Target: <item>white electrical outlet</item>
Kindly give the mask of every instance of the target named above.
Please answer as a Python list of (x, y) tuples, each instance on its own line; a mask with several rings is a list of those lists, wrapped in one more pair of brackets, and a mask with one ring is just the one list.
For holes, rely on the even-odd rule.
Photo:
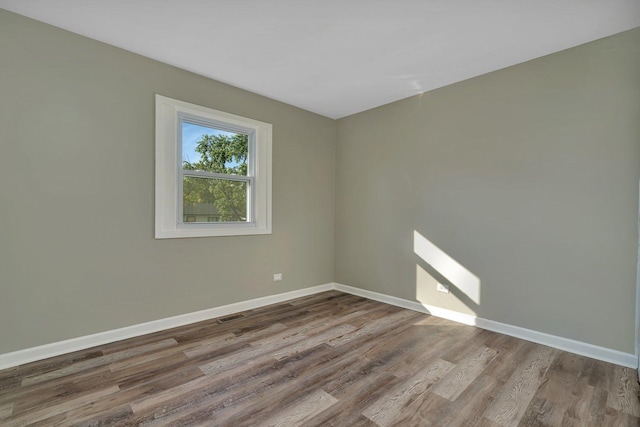
[(449, 293), (449, 286), (450, 285), (446, 284), (437, 283), (437, 288), (436, 286), (437, 291), (445, 293)]
[(283, 277), (282, 273), (275, 273), (277, 274), (273, 274), (273, 279), (274, 283), (276, 281), (281, 281)]

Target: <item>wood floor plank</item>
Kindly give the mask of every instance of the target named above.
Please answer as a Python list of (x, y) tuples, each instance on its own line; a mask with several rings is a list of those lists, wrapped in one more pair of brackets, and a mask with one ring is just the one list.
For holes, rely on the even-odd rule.
[(284, 408), (275, 415), (265, 420), (261, 420), (260, 424), (266, 427), (282, 427), (306, 424), (309, 419), (328, 408), (337, 402), (337, 399), (322, 390), (318, 390), (291, 404), (289, 407)]
[[(227, 401), (237, 399), (232, 393), (237, 393), (238, 388), (256, 388), (256, 381), (268, 381), (270, 377), (277, 375), (280, 370), (284, 369), (291, 360), (287, 360), (278, 362), (274, 359), (265, 358), (264, 360), (253, 360), (249, 363), (245, 365), (241, 364), (234, 367), (223, 370), (216, 375), (215, 379), (211, 379), (210, 386), (198, 391), (191, 385), (185, 387), (185, 398), (178, 394), (179, 399), (173, 399), (169, 396), (161, 400), (170, 401), (171, 407), (165, 405), (160, 409), (156, 408), (156, 412), (167, 413), (176, 411), (176, 407), (185, 406), (184, 402), (188, 401), (188, 405), (192, 410), (196, 403), (205, 398), (215, 402), (217, 396)], [(154, 397), (157, 402), (150, 402), (152, 406), (157, 406), (158, 397)], [(308, 354), (299, 355), (299, 359), (304, 359)], [(140, 410), (135, 405), (133, 409)], [(153, 418), (158, 418), (155, 414)], [(173, 392), (179, 391), (174, 389)]]
[(454, 345), (457, 339), (455, 336), (447, 336), (446, 329), (436, 329), (433, 333), (431, 328), (426, 334), (423, 327), (412, 327), (401, 331), (402, 335), (409, 339), (412, 345), (405, 346), (403, 355), (392, 368), (394, 375), (403, 378), (408, 378), (413, 376), (417, 366), (427, 366), (437, 359), (451, 347)]
[(530, 402), (540, 385), (542, 379), (547, 370), (558, 351), (545, 346), (539, 346), (530, 355), (516, 370), (505, 384), (501, 392), (488, 408), (484, 415), (486, 418), (499, 424), (508, 425), (517, 425), (524, 414)]
[(119, 352), (101, 356), (78, 362), (73, 363), (63, 368), (58, 369), (42, 374), (36, 374), (25, 377), (22, 382), (23, 387), (33, 384), (47, 381), (65, 376), (82, 371), (86, 371), (115, 361), (129, 358), (137, 355), (172, 346), (177, 345), (177, 342), (173, 339), (167, 339), (162, 341), (148, 344), (141, 346), (123, 350)]
[[(101, 417), (106, 413), (113, 413), (132, 412), (129, 403), (142, 396), (151, 395), (160, 391), (169, 389), (204, 375), (198, 370), (191, 369), (177, 374), (168, 375), (146, 383), (141, 384), (136, 387), (121, 391), (101, 398), (47, 419), (42, 424), (46, 426), (63, 426), (80, 424), (96, 417)], [(137, 425), (139, 421), (135, 418), (129, 423), (124, 425)], [(103, 423), (105, 426), (111, 423)]]
[(571, 354), (514, 338), (336, 291), (331, 291), (128, 339), (0, 371), (0, 426), (183, 426), (187, 425), (220, 426), (289, 425), (320, 426), (445, 426), (449, 427), (546, 426), (640, 426), (637, 374), (635, 370)]
[[(556, 357), (547, 371), (545, 377), (521, 420), (520, 425), (527, 426), (561, 425), (561, 423), (573, 418), (578, 421), (587, 419), (587, 415), (579, 408), (575, 407), (581, 403), (591, 403), (589, 397), (584, 394), (587, 388), (593, 388), (586, 383), (580, 381), (589, 366), (589, 361), (585, 357), (563, 352)], [(566, 392), (571, 389), (571, 393)], [(602, 407), (604, 408), (604, 401)]]
[(192, 393), (200, 389), (213, 385), (216, 382), (210, 377), (205, 375), (192, 380), (188, 382), (169, 389), (160, 391), (151, 395), (145, 396), (130, 403), (130, 405), (134, 413), (140, 413), (150, 408), (175, 399), (186, 393)]
[(351, 333), (341, 337), (330, 340), (330, 345), (338, 347), (349, 341), (357, 338), (361, 336), (379, 333), (391, 326), (409, 320), (417, 319), (416, 313), (407, 310), (403, 310), (373, 321), (366, 324), (360, 328), (357, 329)]
[(429, 420), (435, 425), (445, 425), (449, 427), (453, 427), (473, 425), (483, 425), (488, 424), (488, 420), (482, 415), (485, 409), (488, 401), (492, 401), (505, 385), (500, 381), (488, 376), (481, 375), (468, 387), (448, 407), (440, 409), (435, 415), (435, 417), (426, 415), (422, 418)]
[[(333, 359), (335, 363), (321, 363), (319, 370), (300, 359), (295, 359), (297, 366), (289, 366), (289, 373), (284, 373), (275, 380), (265, 385), (263, 389), (252, 395), (250, 399), (246, 399), (241, 405), (237, 405), (229, 414), (222, 425), (229, 426), (252, 426), (264, 416), (273, 416), (279, 412), (281, 406), (286, 407), (290, 405), (301, 396), (309, 394), (314, 390), (325, 390), (325, 385), (343, 375), (345, 371), (357, 361), (357, 357), (350, 357), (346, 359), (342, 358)], [(336, 355), (335, 350), (327, 346), (330, 355)], [(299, 372), (306, 372), (306, 375), (295, 375)], [(278, 402), (278, 406), (271, 404), (272, 400)]]
[(85, 372), (81, 375), (74, 376), (70, 381), (68, 377), (65, 377), (68, 381), (39, 384), (42, 387), (25, 387), (25, 393), (15, 397), (14, 404), (13, 413), (17, 415), (25, 412), (37, 410), (56, 405), (62, 402), (78, 397), (85, 393), (87, 389), (100, 388), (105, 383), (110, 384), (110, 373), (103, 367), (95, 371)]
[(333, 290), (325, 292), (311, 295), (295, 299), (287, 302), (289, 305), (296, 306), (306, 305), (310, 303), (322, 303), (329, 302), (336, 299), (356, 299), (360, 297), (352, 295)]
[(365, 409), (362, 414), (381, 426), (389, 426), (394, 424), (399, 415), (403, 410), (409, 401), (426, 392), (429, 387), (436, 383), (454, 369), (455, 365), (440, 359), (438, 359), (430, 366), (420, 371), (416, 372), (415, 377), (406, 381), (398, 385), (388, 393), (372, 405)]
[(634, 416), (626, 413), (614, 410), (615, 409), (608, 408), (605, 414), (603, 426), (610, 427), (629, 426), (633, 426), (635, 427), (640, 426), (640, 418)]
[(483, 417), (482, 418), (465, 423), (465, 427), (505, 427)]
[(12, 402), (8, 402), (10, 403), (1, 404), (0, 407), (0, 421), (12, 415), (14, 403)]
[(403, 414), (398, 418), (399, 422), (409, 425), (434, 426), (445, 426), (450, 427), (480, 424), (488, 424), (483, 415), (487, 405), (487, 401), (493, 399), (503, 386), (502, 382), (488, 376), (481, 375), (454, 401), (449, 400), (428, 391), (422, 399), (417, 399), (408, 406)]
[(441, 358), (450, 362), (456, 364), (461, 360), (467, 357), (470, 346), (474, 345), (479, 346), (479, 343), (485, 340), (485, 336), (484, 331), (478, 328), (466, 328), (462, 325), (450, 326), (453, 331), (449, 333), (456, 337), (452, 345), (445, 350), (441, 355)]
[(257, 392), (260, 388), (258, 381), (267, 382), (279, 374), (279, 369), (275, 365), (279, 362), (266, 360), (260, 363), (252, 364), (250, 369), (237, 369), (226, 372), (224, 376), (219, 376), (205, 387), (197, 389), (187, 389), (171, 398), (167, 398), (160, 401), (153, 402), (138, 413), (136, 418), (140, 424), (149, 426), (158, 425), (164, 426), (173, 425), (188, 425), (205, 421), (216, 424), (220, 419), (224, 408), (232, 407), (245, 396)]
[[(356, 422), (356, 417), (352, 417), (354, 408), (358, 408), (398, 381), (396, 377), (385, 372), (374, 373), (373, 367), (379, 366), (379, 364), (368, 360), (349, 351), (351, 363), (335, 365), (331, 360), (321, 365), (326, 374), (319, 377), (320, 381), (319, 385), (327, 392), (338, 399), (349, 407), (348, 412), (351, 421)], [(313, 378), (314, 365), (306, 365), (303, 370), (295, 372), (298, 378)], [(336, 350), (336, 354), (340, 354), (342, 348)], [(330, 424), (330, 420), (325, 418), (326, 422)], [(359, 397), (354, 401), (353, 396)], [(320, 418), (325, 417), (324, 413)], [(345, 405), (336, 405), (340, 407)]]
[[(570, 426), (603, 426), (607, 407), (606, 407), (607, 395), (607, 391), (599, 387), (594, 387), (580, 382), (571, 397), (570, 402), (559, 424)], [(552, 422), (556, 422), (555, 418)]]
[(112, 371), (111, 381), (118, 385), (122, 391), (148, 382), (164, 378), (168, 374), (175, 373), (177, 369), (170, 369), (179, 366), (183, 372), (188, 372), (189, 358), (182, 353), (176, 353), (160, 358), (155, 359), (143, 364), (138, 364), (129, 368), (124, 368), (117, 371)]
[(285, 334), (271, 342), (265, 341), (261, 342), (259, 346), (245, 350), (219, 358), (210, 362), (200, 365), (200, 369), (209, 376), (214, 376), (237, 366), (246, 364), (257, 359), (271, 358), (271, 353), (276, 353), (283, 348), (301, 341), (305, 340), (305, 336), (301, 334), (291, 335)]
[(640, 417), (640, 406), (638, 406), (638, 396), (640, 396), (640, 387), (638, 383), (635, 370), (626, 367), (618, 366), (614, 366), (608, 393), (607, 406), (613, 409), (636, 417)]
[(266, 328), (251, 331), (238, 336), (232, 332), (222, 335), (210, 338), (203, 339), (197, 342), (183, 347), (182, 351), (189, 357), (193, 358), (193, 357), (209, 353), (218, 348), (224, 345), (228, 342), (232, 342), (236, 343), (241, 342), (246, 342), (287, 330), (287, 327), (280, 323), (277, 323)]
[(137, 425), (134, 415), (130, 407), (125, 405), (98, 412), (84, 420), (80, 422), (74, 422), (74, 427), (92, 427), (99, 426), (103, 427), (110, 426), (117, 426), (121, 427), (128, 426), (133, 426)]
[(5, 427), (13, 427), (22, 426), (49, 418), (56, 415), (98, 400), (119, 391), (118, 386), (110, 386), (103, 389), (84, 394), (76, 398), (54, 406), (41, 409), (42, 410), (33, 411), (11, 419), (2, 421)]
[[(217, 425), (228, 425), (235, 426), (243, 423), (254, 424), (270, 411), (277, 411), (279, 406), (272, 403), (296, 397), (296, 390), (292, 385), (296, 378), (301, 377), (306, 381), (316, 383), (320, 380), (328, 381), (334, 376), (340, 375), (341, 370), (358, 360), (355, 355), (345, 358), (341, 357), (329, 346), (325, 344), (315, 347), (293, 357), (278, 361), (274, 359), (266, 360), (251, 366), (251, 370), (239, 368), (225, 378), (229, 379), (227, 384), (221, 383), (219, 375), (217, 378), (219, 386), (198, 394), (171, 407), (157, 408), (153, 415), (154, 421), (148, 425), (187, 425), (208, 420)], [(327, 369), (312, 369), (316, 366), (323, 366)], [(313, 372), (304, 376), (305, 369)], [(321, 363), (330, 359), (333, 363)]]
[(451, 405), (451, 401), (428, 391), (421, 395), (419, 399), (416, 399), (409, 403), (393, 422), (394, 426), (423, 426), (427, 427), (435, 425), (440, 426), (438, 422), (439, 414), (447, 411), (447, 408)]
[(40, 374), (56, 370), (72, 364), (103, 356), (103, 350), (94, 348), (90, 349), (82, 350), (37, 361), (16, 367), (15, 373), (25, 377), (35, 374)]
[(298, 341), (275, 352), (270, 352), (270, 356), (278, 360), (283, 359), (301, 351), (303, 351), (321, 344), (343, 336), (355, 330), (356, 328), (348, 324), (346, 325), (341, 325), (318, 334), (309, 336), (305, 339), (301, 341)]
[(376, 304), (368, 304), (365, 306), (361, 305), (357, 311), (349, 315), (350, 317), (347, 321), (349, 324), (359, 329), (372, 322), (376, 322), (385, 317), (400, 311), (398, 307)]
[(337, 402), (332, 406), (306, 421), (306, 427), (317, 426), (317, 427), (332, 426), (371, 425), (376, 425), (374, 422), (369, 420), (361, 414), (363, 410), (384, 395), (400, 381), (397, 377), (387, 373), (373, 374), (352, 382), (347, 389), (342, 389), (348, 392), (349, 399), (341, 398), (337, 398)]
[(517, 340), (517, 344), (508, 350), (501, 350), (498, 348), (499, 354), (485, 370), (483, 373), (493, 377), (501, 381), (506, 382), (522, 362), (523, 360), (527, 360), (531, 352), (535, 350), (538, 346), (537, 344), (521, 340)]
[(459, 362), (455, 368), (450, 372), (429, 391), (452, 401), (456, 399), (480, 374), (486, 367), (496, 356), (498, 352), (496, 350), (485, 347), (480, 347)]
[(110, 373), (105, 365), (97, 368), (87, 371), (83, 371), (67, 376), (62, 377), (55, 381), (38, 383), (22, 387), (4, 396), (0, 395), (0, 400), (4, 399), (13, 400), (14, 404), (14, 414), (18, 413), (22, 410), (28, 410), (36, 406), (45, 405), (61, 396), (65, 396), (71, 394), (79, 394), (111, 382), (109, 380)]
[[(250, 343), (251, 349), (235, 354), (231, 354), (200, 366), (203, 372), (208, 375), (214, 375), (225, 370), (258, 358), (273, 358), (280, 359), (288, 356), (293, 352), (304, 350), (315, 346), (321, 342), (342, 336), (355, 329), (349, 325), (342, 325), (324, 332), (316, 338), (309, 338), (329, 327), (326, 320), (319, 319), (294, 328), (289, 328), (265, 338), (260, 338)], [(186, 351), (187, 356), (191, 356), (195, 353)]]
[(2, 397), (3, 395), (7, 396), (11, 393), (20, 388), (22, 382), (23, 374), (17, 367), (16, 367), (0, 371), (0, 405), (3, 402)]
[[(398, 372), (399, 367), (404, 365), (408, 357), (415, 351), (423, 347), (420, 340), (416, 338), (415, 334), (416, 330), (415, 322), (423, 316), (412, 316), (398, 317), (395, 323), (366, 336), (372, 336), (376, 339), (369, 348), (362, 352), (362, 356), (379, 364), (382, 369), (391, 370), (395, 373)], [(427, 365), (433, 361), (430, 357)]]

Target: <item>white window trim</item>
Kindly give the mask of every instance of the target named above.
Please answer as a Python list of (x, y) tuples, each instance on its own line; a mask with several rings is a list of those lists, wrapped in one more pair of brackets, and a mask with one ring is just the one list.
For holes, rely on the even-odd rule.
[[(268, 234), (272, 234), (271, 189), (272, 125), (267, 123), (162, 96), (156, 94), (156, 124), (155, 235), (156, 239)], [(249, 222), (237, 223), (183, 223), (179, 215), (182, 203), (181, 196), (182, 184), (180, 180), (182, 168), (181, 162), (179, 117), (181, 114), (198, 117), (211, 121), (222, 123), (234, 128), (245, 129), (254, 135), (253, 151), (253, 167), (251, 203)]]

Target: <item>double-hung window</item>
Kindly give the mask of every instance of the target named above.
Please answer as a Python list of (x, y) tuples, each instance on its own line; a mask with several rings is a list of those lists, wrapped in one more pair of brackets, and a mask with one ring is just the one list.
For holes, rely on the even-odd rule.
[(272, 126), (267, 123), (156, 95), (156, 238), (223, 236), (271, 233), (271, 142)]

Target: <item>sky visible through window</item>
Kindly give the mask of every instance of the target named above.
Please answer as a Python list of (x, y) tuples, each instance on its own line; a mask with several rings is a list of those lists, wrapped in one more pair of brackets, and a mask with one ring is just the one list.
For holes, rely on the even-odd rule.
[[(183, 121), (182, 128), (182, 160), (183, 162), (187, 161), (191, 163), (196, 163), (201, 159), (201, 155), (196, 150), (198, 143), (204, 135), (223, 135), (232, 136), (236, 134), (232, 132), (228, 132), (209, 127), (199, 125)], [(229, 163), (228, 166), (237, 166), (237, 163)]]

